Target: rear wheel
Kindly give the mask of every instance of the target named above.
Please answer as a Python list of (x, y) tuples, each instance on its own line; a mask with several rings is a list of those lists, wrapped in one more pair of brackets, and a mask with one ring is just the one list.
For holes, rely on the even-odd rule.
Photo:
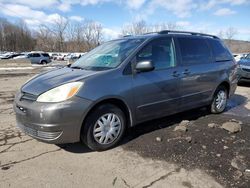
[(44, 60), (42, 60), (41, 63), (43, 65), (47, 64), (48, 63)]
[(109, 149), (115, 146), (121, 139), (125, 131), (125, 126), (126, 128), (125, 121), (126, 123), (124, 112), (123, 114), (122, 110), (115, 106), (111, 104), (105, 104), (96, 108), (87, 118), (83, 129), (81, 134), (81, 138), (83, 141), (90, 149), (100, 151)]
[(220, 86), (216, 89), (213, 99), (211, 106), (210, 104), (210, 109), (211, 113), (212, 113), (216, 114), (221, 113), (225, 110), (227, 103), (228, 95), (228, 91), (226, 87), (224, 86)]

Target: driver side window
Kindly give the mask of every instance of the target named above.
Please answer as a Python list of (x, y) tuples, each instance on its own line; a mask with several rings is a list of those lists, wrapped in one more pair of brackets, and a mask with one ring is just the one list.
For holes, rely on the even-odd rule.
[(152, 61), (153, 64), (156, 70), (167, 69), (165, 68), (173, 67), (176, 65), (175, 60), (174, 49), (173, 44), (171, 38), (160, 38), (154, 40), (148, 44), (137, 54), (136, 58), (137, 62), (144, 61)]

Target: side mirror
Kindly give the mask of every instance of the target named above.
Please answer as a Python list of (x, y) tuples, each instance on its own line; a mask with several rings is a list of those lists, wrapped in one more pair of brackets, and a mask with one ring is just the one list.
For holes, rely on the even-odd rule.
[(146, 72), (154, 70), (154, 67), (151, 61), (140, 61), (142, 62), (138, 62), (135, 67), (135, 70), (138, 72)]

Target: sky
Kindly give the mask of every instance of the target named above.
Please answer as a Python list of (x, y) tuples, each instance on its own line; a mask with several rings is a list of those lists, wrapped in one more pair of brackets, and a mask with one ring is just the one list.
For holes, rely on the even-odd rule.
[(19, 18), (26, 22), (31, 29), (37, 29), (40, 24), (52, 24), (57, 19), (62, 16), (76, 22), (80, 22), (86, 19), (95, 21), (102, 24), (105, 35), (109, 38), (116, 38), (121, 32), (121, 28), (125, 25), (129, 23), (142, 20), (151, 25), (159, 23), (174, 23), (179, 26), (182, 30), (190, 31), (203, 32), (213, 34), (217, 34), (221, 31), (225, 31), (230, 27), (236, 28), (237, 32), (236, 39), (245, 40), (250, 40), (250, 0), (122, 0), (39, 0), (0, 0), (0, 16), (5, 18), (12, 22), (16, 22)]

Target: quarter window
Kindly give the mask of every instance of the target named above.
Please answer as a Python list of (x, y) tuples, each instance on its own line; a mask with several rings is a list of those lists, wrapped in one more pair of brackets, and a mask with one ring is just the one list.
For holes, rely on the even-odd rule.
[(157, 39), (151, 42), (142, 49), (136, 56), (137, 62), (144, 61), (152, 61), (153, 64), (155, 68), (155, 70), (165, 69), (166, 68), (173, 67), (175, 66), (175, 62), (174, 47), (171, 39), (169, 38), (159, 38), (161, 39)]
[(196, 64), (209, 63), (211, 58), (211, 53), (209, 48), (206, 42), (206, 40), (198, 38), (186, 38), (182, 37), (184, 38), (179, 38), (177, 39), (179, 43), (182, 61), (183, 64)]
[(219, 62), (222, 61), (227, 61), (232, 60), (232, 56), (229, 51), (224, 45), (223, 43), (218, 40), (214, 40), (210, 39), (209, 42), (210, 45), (212, 49), (213, 53), (215, 57), (215, 61)]

